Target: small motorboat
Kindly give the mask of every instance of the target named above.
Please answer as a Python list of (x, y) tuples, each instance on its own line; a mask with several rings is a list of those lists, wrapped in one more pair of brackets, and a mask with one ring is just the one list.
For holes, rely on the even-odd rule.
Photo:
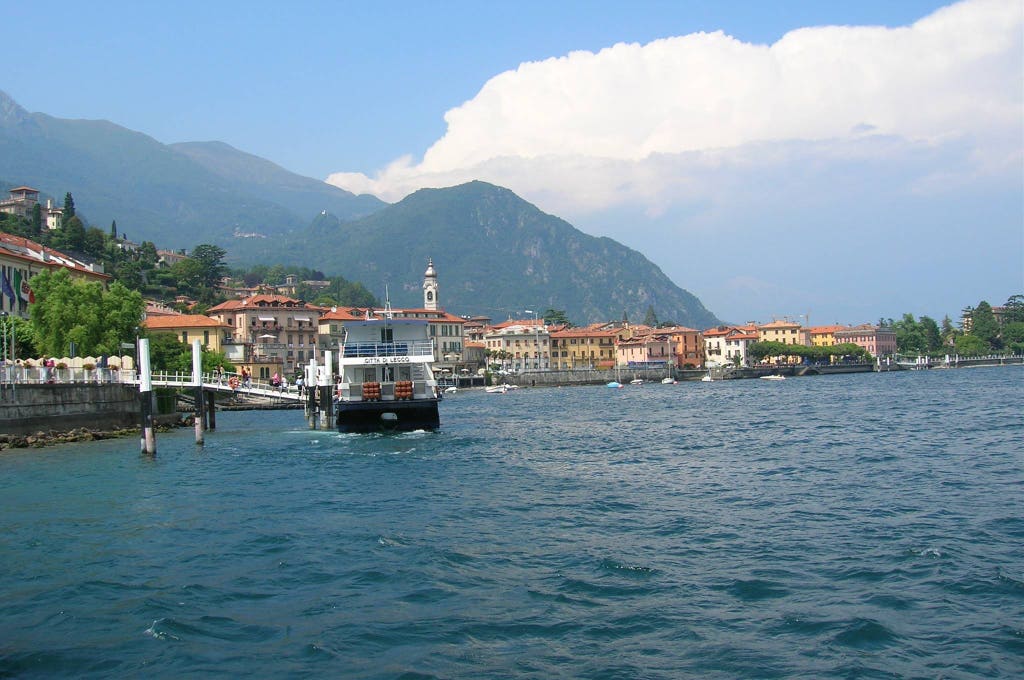
[(607, 383), (606, 387), (611, 388), (619, 388), (623, 387), (623, 385), (616, 381), (612, 381), (608, 383)]
[(760, 379), (778, 381), (785, 380), (785, 376), (778, 374), (774, 374), (772, 375), (768, 375), (760, 376)]
[(674, 378), (668, 377), (665, 378), (661, 380), (662, 384), (677, 384), (677, 382)]

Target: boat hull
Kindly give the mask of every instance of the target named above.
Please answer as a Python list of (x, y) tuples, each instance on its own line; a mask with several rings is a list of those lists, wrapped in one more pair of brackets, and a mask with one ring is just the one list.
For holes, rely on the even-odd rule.
[(437, 430), (440, 425), (437, 399), (412, 400), (349, 402), (339, 402), (335, 405), (337, 428), (341, 433), (363, 433), (422, 430)]

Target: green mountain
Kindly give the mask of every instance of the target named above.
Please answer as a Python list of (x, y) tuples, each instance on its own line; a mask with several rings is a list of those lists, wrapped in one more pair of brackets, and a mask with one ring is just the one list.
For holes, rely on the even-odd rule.
[[(576, 324), (622, 318), (623, 313), (640, 322), (651, 307), (660, 319), (700, 328), (718, 323), (695, 297), (676, 285), (642, 255), (610, 239), (590, 237), (559, 218), (544, 213), (506, 189), (479, 182), (446, 189), (422, 190), (391, 206), (371, 196), (357, 196), (322, 182), (291, 173), (265, 160), (218, 142), (166, 144), (106, 121), (68, 120), (28, 112), (0, 91), (0, 177), (62, 199), (67, 191), (74, 195), (77, 214), (104, 231), (115, 218), (120, 231), (136, 242), (148, 240), (167, 248), (190, 248), (202, 242), (224, 246), (232, 263), (277, 263), (301, 265), (361, 282), (381, 297), (387, 287), (396, 306), (422, 306), (422, 277), (429, 257), (439, 270), (442, 304), (447, 310), (504, 318), (552, 308), (564, 310)], [(248, 239), (237, 234), (267, 236)]]
[(28, 112), (0, 90), (0, 175), (57, 197), (72, 192), (78, 212), (94, 225), (104, 229), (116, 218), (119, 229), (135, 241), (151, 240), (165, 247), (185, 248), (212, 241), (230, 248), (236, 231), (276, 236), (306, 226), (314, 216), (325, 209), (346, 219), (365, 215), (387, 204), (373, 197), (355, 195), (322, 182), (300, 176), (221, 143), (196, 143), (165, 145), (145, 135), (105, 121), (59, 119), (44, 114)]
[(431, 257), (439, 275), (439, 299), (446, 310), (467, 314), (485, 314), (495, 319), (530, 316), (522, 310), (562, 309), (575, 324), (623, 318), (624, 311), (633, 322), (641, 322), (650, 306), (660, 319), (698, 328), (714, 326), (719, 322), (694, 296), (676, 285), (643, 255), (608, 238), (597, 238), (584, 234), (565, 221), (545, 213), (507, 189), (478, 181), (451, 188), (420, 190), (401, 201), (356, 221), (344, 222), (326, 214), (286, 244), (247, 244), (253, 247), (239, 256), (256, 261), (273, 255), (287, 262), (342, 273), (349, 279), (358, 280), (382, 297), (387, 285), (394, 306), (421, 307), (423, 273)]

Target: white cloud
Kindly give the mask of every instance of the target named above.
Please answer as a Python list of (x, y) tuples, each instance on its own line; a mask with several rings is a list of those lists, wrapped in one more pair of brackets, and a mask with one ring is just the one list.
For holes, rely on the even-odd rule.
[(910, 147), (969, 138), (976, 148), (970, 172), (987, 165), (1005, 169), (1020, 161), (1022, 104), (1022, 42), (1024, 10), (1018, 0), (972, 0), (941, 9), (906, 28), (820, 26), (792, 31), (771, 46), (744, 43), (719, 32), (668, 38), (645, 44), (618, 44), (596, 53), (578, 52), (521, 66), (490, 79), (473, 99), (446, 113), (447, 133), (429, 148), (419, 164), (410, 155), (394, 161), (372, 178), (358, 173), (335, 173), (327, 181), (343, 188), (396, 200), (419, 188), (482, 179), (506, 186), (546, 209), (579, 216), (623, 203), (638, 203), (654, 216), (704, 184), (700, 173), (725, 163), (736, 170), (764, 160), (767, 145), (795, 140), (838, 142), (820, 146), (832, 153), (859, 153), (850, 141), (876, 135), (903, 138)]
[(792, 31), (771, 46), (747, 44), (719, 32), (669, 38), (644, 45), (619, 44), (595, 53), (579, 52), (521, 66), (490, 79), (473, 99), (446, 113), (447, 131), (418, 161), (407, 155), (370, 177), (353, 173), (331, 175), (329, 183), (395, 201), (420, 188), (449, 186), (476, 179), (501, 185), (591, 234), (612, 237), (640, 251), (722, 318), (744, 320), (811, 311), (835, 320), (863, 322), (912, 310), (937, 316), (989, 297), (1000, 300), (1020, 290), (1024, 178), (1024, 6), (1017, 0), (969, 0), (942, 9), (906, 27), (817, 27)]

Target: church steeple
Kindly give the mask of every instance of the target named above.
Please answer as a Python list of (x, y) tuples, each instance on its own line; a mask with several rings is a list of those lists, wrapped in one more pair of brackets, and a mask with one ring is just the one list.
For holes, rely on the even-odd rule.
[(423, 287), (424, 293), (424, 308), (433, 311), (438, 309), (438, 289), (437, 274), (433, 265), (432, 258), (428, 258), (428, 265), (424, 277)]

